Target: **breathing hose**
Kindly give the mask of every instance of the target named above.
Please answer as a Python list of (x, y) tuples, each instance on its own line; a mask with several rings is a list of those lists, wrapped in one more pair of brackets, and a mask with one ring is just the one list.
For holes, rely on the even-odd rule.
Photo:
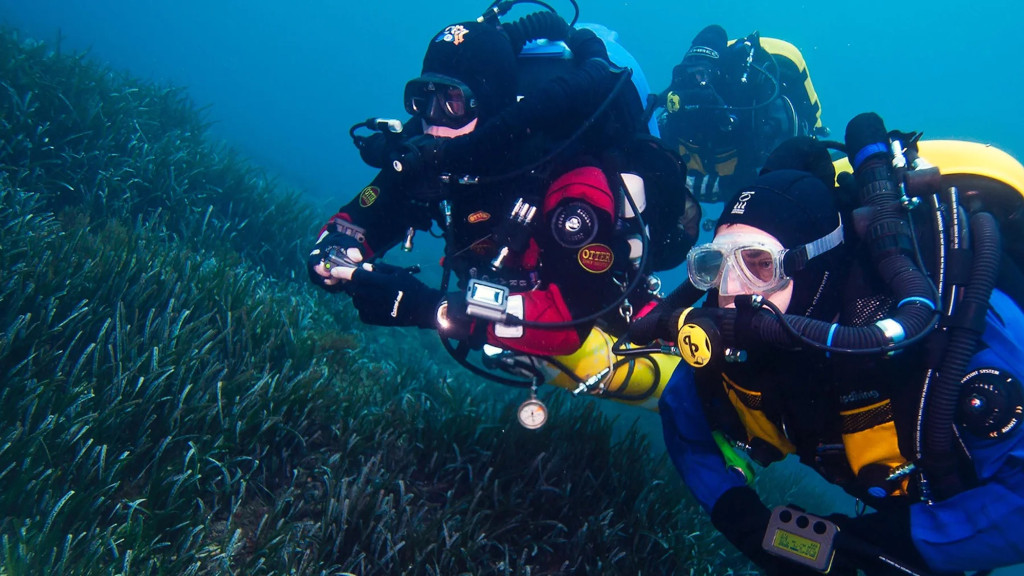
[(501, 25), (502, 29), (507, 33), (514, 51), (518, 55), (527, 43), (534, 40), (543, 39), (554, 41), (561, 41), (567, 39), (570, 28), (563, 18), (552, 12), (543, 11), (529, 14), (511, 23)]
[[(784, 313), (760, 296), (736, 297), (736, 310), (716, 309), (691, 309), (683, 312), (682, 322), (699, 322), (702, 316), (711, 320), (724, 342), (743, 344), (758, 342), (786, 347), (798, 343), (829, 351), (856, 353), (890, 352), (921, 340), (937, 326), (942, 298), (924, 271), (911, 258), (913, 238), (900, 206), (901, 194), (893, 177), (887, 132), (876, 114), (861, 114), (847, 126), (847, 146), (858, 183), (861, 204), (870, 209), (870, 219), (864, 239), (877, 270), (899, 303), (892, 317), (864, 327), (843, 326)], [(971, 215), (969, 229), (973, 250), (971, 273), (952, 317), (944, 323), (949, 333), (936, 380), (924, 389), (924, 408), (919, 442), (921, 467), (925, 470), (927, 497), (943, 499), (962, 491), (964, 480), (959, 473), (954, 421), (960, 394), (960, 384), (984, 331), (987, 306), (1000, 274), (1001, 238), (996, 218), (986, 211)]]
[(736, 310), (693, 310), (688, 314), (713, 316), (724, 342), (743, 344), (757, 342), (785, 347), (799, 344), (831, 352), (870, 354), (892, 352), (921, 340), (934, 328), (940, 315), (938, 294), (927, 275), (910, 256), (913, 252), (913, 241), (908, 221), (901, 211), (901, 195), (892, 171), (888, 134), (880, 117), (872, 112), (855, 117), (847, 126), (846, 141), (859, 187), (861, 205), (869, 208), (870, 218), (864, 239), (880, 277), (890, 289), (898, 304), (892, 316), (867, 326), (847, 326), (794, 315), (785, 315), (763, 297), (736, 297)]
[(970, 220), (971, 237), (974, 245), (974, 260), (971, 271), (971, 280), (965, 288), (963, 298), (951, 323), (949, 338), (937, 382), (926, 393), (923, 445), (923, 464), (928, 474), (930, 489), (936, 498), (943, 499), (962, 490), (962, 481), (957, 472), (954, 431), (954, 419), (960, 392), (960, 383), (984, 329), (988, 302), (999, 275), (1001, 252), (1001, 238), (996, 220), (990, 213), (982, 212), (973, 215)]

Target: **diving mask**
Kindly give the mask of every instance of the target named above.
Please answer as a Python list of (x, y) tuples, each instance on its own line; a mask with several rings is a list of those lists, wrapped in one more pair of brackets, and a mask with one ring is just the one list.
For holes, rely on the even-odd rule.
[(404, 98), (406, 110), (409, 114), (419, 116), (428, 124), (453, 128), (461, 128), (476, 118), (478, 114), (476, 98), (468, 86), (454, 78), (436, 74), (428, 74), (407, 82), (405, 89)]
[(717, 75), (717, 68), (707, 64), (701, 63), (701, 64), (686, 66), (682, 80), (684, 80), (683, 84), (688, 87), (695, 88), (703, 88), (709, 86), (712, 82), (713, 78)]
[(843, 240), (843, 228), (841, 221), (836, 229), (823, 237), (793, 249), (786, 249), (769, 234), (741, 233), (723, 233), (717, 236), (712, 243), (694, 247), (687, 256), (687, 267), (689, 279), (694, 286), (703, 291), (718, 287), (720, 296), (748, 294), (771, 294), (786, 287), (792, 275), (805, 267), (809, 260), (841, 244)]

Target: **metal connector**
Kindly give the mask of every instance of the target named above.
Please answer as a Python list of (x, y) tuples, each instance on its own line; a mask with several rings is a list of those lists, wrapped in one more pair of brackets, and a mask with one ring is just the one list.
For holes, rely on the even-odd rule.
[(577, 388), (572, 391), (573, 396), (577, 396), (582, 393), (590, 393), (594, 388), (598, 386), (605, 376), (610, 373), (611, 369), (610, 367), (606, 367), (586, 380), (587, 381), (580, 382)]

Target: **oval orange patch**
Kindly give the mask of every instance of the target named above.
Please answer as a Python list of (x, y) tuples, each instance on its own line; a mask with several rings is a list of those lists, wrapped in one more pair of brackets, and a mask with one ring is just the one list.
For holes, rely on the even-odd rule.
[(471, 224), (482, 222), (489, 220), (491, 216), (489, 213), (483, 211), (479, 211), (471, 214), (467, 217), (467, 222)]
[(598, 243), (594, 243), (583, 247), (579, 250), (577, 255), (578, 261), (582, 268), (592, 273), (602, 273), (611, 268), (614, 261), (614, 256), (611, 250), (608, 246)]

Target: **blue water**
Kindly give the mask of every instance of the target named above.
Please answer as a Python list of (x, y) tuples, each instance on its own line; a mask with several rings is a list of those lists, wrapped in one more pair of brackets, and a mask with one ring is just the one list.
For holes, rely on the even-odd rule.
[[(461, 0), (418, 2), (399, 1), (309, 0), (288, 3), (268, 0), (178, 0), (174, 2), (141, 2), (137, 0), (0, 0), (0, 23), (20, 28), (26, 35), (53, 43), (59, 36), (64, 51), (89, 50), (92, 58), (148, 79), (185, 86), (198, 104), (207, 107), (213, 135), (224, 139), (292, 187), (304, 190), (310, 199), (323, 205), (325, 217), (360, 189), (374, 173), (359, 161), (347, 133), (353, 123), (374, 116), (405, 117), (401, 100), (403, 82), (418, 74), (423, 48), (434, 33), (448, 23), (475, 18), (488, 2)], [(1018, 23), (1024, 15), (1024, 5), (1003, 1), (904, 3), (874, 0), (856, 3), (729, 1), (582, 1), (582, 21), (601, 23), (619, 31), (621, 41), (640, 63), (654, 91), (662, 90), (693, 36), (708, 23), (722, 24), (733, 38), (755, 31), (792, 42), (803, 52), (823, 108), (823, 120), (840, 139), (848, 120), (862, 111), (878, 111), (890, 128), (923, 131), (928, 138), (956, 138), (990, 143), (1024, 159), (1024, 116), (1019, 112), (1024, 76), (1021, 72)], [(1000, 575), (1024, 574), (1021, 569), (998, 571)], [(669, 274), (668, 289), (680, 277)], [(560, 9), (569, 3), (553, 1)]]
[[(0, 0), (0, 20), (50, 42), (61, 32), (65, 49), (91, 49), (92, 57), (141, 76), (186, 86), (199, 104), (208, 105), (215, 132), (293, 184), (334, 205), (357, 191), (373, 174), (358, 159), (346, 133), (350, 125), (371, 116), (404, 116), (401, 99), (403, 83), (418, 72), (423, 49), (432, 34), (449, 22), (474, 18), (487, 2), (463, 0), (440, 2), (313, 0), (289, 3), (260, 0), (141, 2), (129, 0)], [(733, 38), (759, 29), (763, 35), (784, 38), (802, 49), (823, 107), (823, 120), (840, 136), (848, 120), (861, 111), (874, 110), (893, 128), (924, 131), (931, 138), (956, 137), (992, 143), (1020, 157), (1024, 156), (1024, 118), (1017, 109), (1024, 82), (1020, 71), (1017, 23), (1024, 9), (1007, 1), (953, 2), (931, 2), (929, 11), (877, 0), (854, 3), (727, 1), (582, 1), (582, 20), (604, 23), (620, 32), (621, 40), (641, 64), (654, 90), (662, 90), (694, 34), (709, 22), (722, 24)]]

